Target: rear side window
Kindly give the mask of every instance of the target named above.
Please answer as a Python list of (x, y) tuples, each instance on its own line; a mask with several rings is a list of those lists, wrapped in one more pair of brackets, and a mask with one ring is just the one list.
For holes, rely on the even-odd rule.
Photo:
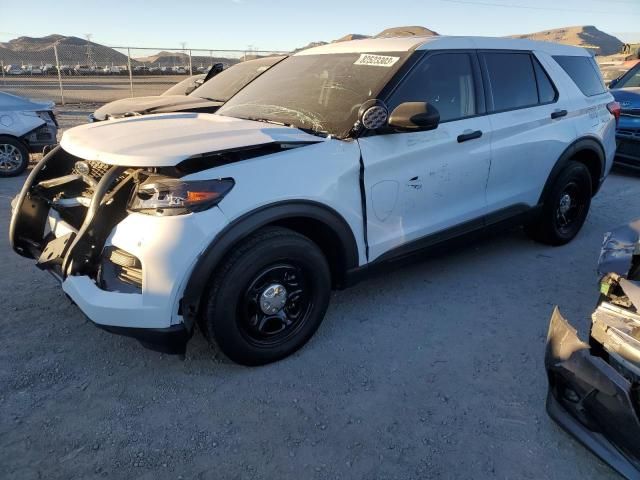
[(403, 102), (428, 102), (439, 110), (441, 122), (456, 120), (476, 115), (476, 99), (472, 61), (470, 55), (466, 53), (444, 53), (430, 56), (418, 63), (409, 75), (392, 95), (389, 104), (391, 110)]
[(585, 96), (594, 96), (605, 92), (606, 88), (603, 82), (597, 66), (592, 57), (582, 56), (553, 56), (554, 59), (571, 78)]
[(535, 57), (532, 57), (538, 88), (539, 103), (544, 104), (554, 102), (557, 98), (557, 92), (546, 72)]
[(482, 57), (488, 78), (489, 87), (493, 98), (493, 111), (496, 112), (538, 105), (538, 94), (536, 76), (530, 54), (526, 53), (494, 52), (490, 53), (483, 53)]

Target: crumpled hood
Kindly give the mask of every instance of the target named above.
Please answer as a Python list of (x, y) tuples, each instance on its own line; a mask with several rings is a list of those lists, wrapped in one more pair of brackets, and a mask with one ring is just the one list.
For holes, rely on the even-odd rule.
[(196, 96), (180, 95), (168, 95), (164, 96), (152, 96), (129, 98), (114, 101), (106, 104), (93, 113), (94, 118), (101, 121), (106, 119), (107, 115), (118, 117), (130, 112), (137, 113), (163, 113), (194, 110), (206, 110), (212, 113), (224, 104), (223, 102), (207, 100)]
[(176, 113), (139, 116), (86, 124), (68, 130), (63, 134), (60, 144), (64, 150), (78, 157), (88, 160), (96, 160), (113, 165), (140, 167), (152, 167), (173, 166), (190, 157), (244, 147), (272, 143), (317, 143), (320, 138), (295, 128), (287, 127), (211, 114), (193, 113)]

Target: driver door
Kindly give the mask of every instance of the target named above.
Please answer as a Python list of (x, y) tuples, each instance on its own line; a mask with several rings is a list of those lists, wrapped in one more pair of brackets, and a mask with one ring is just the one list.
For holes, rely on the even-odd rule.
[(490, 124), (484, 113), (484, 103), (476, 54), (472, 52), (433, 52), (420, 60), (389, 98), (388, 105), (390, 112), (402, 102), (427, 102), (436, 107), (440, 114), (440, 124), (435, 130), (378, 134), (372, 133), (359, 139), (364, 169), (364, 188), (366, 193), (367, 229), (370, 262), (384, 255), (409, 251), (466, 231), (481, 227), (486, 210), (486, 188), (490, 166)]

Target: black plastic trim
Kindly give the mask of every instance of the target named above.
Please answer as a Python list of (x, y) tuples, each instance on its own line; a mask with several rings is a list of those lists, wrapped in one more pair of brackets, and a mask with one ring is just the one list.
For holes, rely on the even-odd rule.
[(154, 328), (136, 328), (104, 325), (91, 322), (95, 326), (110, 333), (130, 337), (136, 339), (146, 348), (163, 353), (183, 355), (186, 353), (186, 346), (193, 333), (186, 328), (184, 324), (180, 324), (165, 328), (158, 329)]
[(542, 205), (555, 180), (573, 156), (584, 150), (588, 150), (597, 154), (600, 162), (600, 174), (596, 181), (597, 188), (592, 192), (592, 196), (596, 194), (602, 182), (605, 168), (605, 151), (600, 141), (592, 137), (581, 137), (569, 145), (560, 156), (556, 162), (549, 175), (538, 201), (538, 205)]

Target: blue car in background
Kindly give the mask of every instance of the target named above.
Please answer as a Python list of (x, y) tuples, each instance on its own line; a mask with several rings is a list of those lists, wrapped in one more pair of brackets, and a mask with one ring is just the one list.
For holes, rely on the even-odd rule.
[(631, 167), (640, 168), (640, 62), (618, 78), (612, 81), (609, 85), (612, 94), (621, 107), (620, 116), (616, 134), (617, 145), (616, 158), (617, 163)]

